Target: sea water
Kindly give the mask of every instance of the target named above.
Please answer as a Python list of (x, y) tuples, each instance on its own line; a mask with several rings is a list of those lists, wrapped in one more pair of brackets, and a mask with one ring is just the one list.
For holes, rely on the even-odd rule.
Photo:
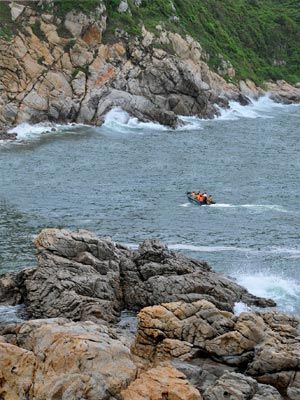
[[(300, 107), (276, 104), (266, 97), (246, 107), (231, 102), (229, 110), (221, 110), (220, 117), (209, 121), (191, 117), (181, 117), (186, 124), (175, 131), (154, 123), (141, 123), (120, 109), (110, 110), (102, 127), (35, 125), (22, 124), (13, 130), (19, 135), (16, 142), (1, 142), (0, 150), (0, 272), (15, 271), (35, 264), (33, 239), (45, 226), (74, 229), (84, 228), (136, 248), (145, 238), (157, 238), (168, 244), (169, 248), (195, 258), (207, 260), (215, 270), (223, 273), (249, 289), (254, 294), (275, 299), (280, 310), (300, 314), (299, 175), (299, 139)], [(191, 190), (204, 190), (214, 196), (216, 204), (209, 207), (199, 207), (188, 202), (185, 193)], [(237, 313), (246, 308), (243, 304), (237, 304)], [(5, 315), (6, 321), (14, 309), (8, 309)]]

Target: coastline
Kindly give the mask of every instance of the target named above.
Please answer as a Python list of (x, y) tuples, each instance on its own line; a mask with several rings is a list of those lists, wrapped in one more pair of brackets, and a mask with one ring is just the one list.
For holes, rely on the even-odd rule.
[(183, 123), (177, 116), (196, 116), (200, 118), (212, 118), (219, 114), (219, 108), (227, 108), (231, 100), (245, 105), (269, 92), (274, 101), (288, 104), (300, 102), (300, 90), (299, 83), (293, 86), (282, 80), (265, 82), (262, 89), (249, 79), (237, 81), (233, 67), (228, 65), (221, 75), (209, 68), (207, 55), (200, 44), (188, 35), (182, 36), (157, 26), (155, 35), (143, 27), (140, 37), (130, 37), (124, 32), (117, 31), (115, 36), (108, 41), (102, 40), (107, 28), (107, 17), (105, 5), (101, 4), (96, 8), (93, 15), (88, 16), (79, 12), (69, 12), (61, 18), (45, 13), (41, 13), (29, 4), (23, 5), (11, 4), (12, 14), (17, 27), (10, 41), (0, 38), (1, 55), (0, 60), (1, 73), (0, 78), (0, 127), (6, 138), (6, 131), (10, 128), (23, 123), (37, 124), (43, 122), (48, 122), (61, 124), (74, 123), (98, 126), (102, 124), (105, 116), (112, 108), (120, 107), (132, 117), (144, 122), (151, 121), (174, 129)]

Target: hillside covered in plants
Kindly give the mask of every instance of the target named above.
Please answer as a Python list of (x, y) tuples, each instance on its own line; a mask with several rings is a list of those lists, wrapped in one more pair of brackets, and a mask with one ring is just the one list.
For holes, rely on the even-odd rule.
[(146, 0), (140, 1), (128, 0), (128, 11), (121, 14), (117, 11), (120, 0), (107, 0), (106, 2), (111, 29), (118, 27), (127, 30), (133, 34), (138, 34), (142, 23), (149, 29), (154, 31), (157, 24), (162, 24), (168, 29), (182, 33), (187, 33), (200, 42), (210, 57), (209, 64), (217, 70), (222, 58), (231, 62), (237, 73), (238, 78), (250, 78), (258, 83), (268, 79), (283, 79), (295, 83), (300, 81), (300, 4), (298, 0), (175, 0)]

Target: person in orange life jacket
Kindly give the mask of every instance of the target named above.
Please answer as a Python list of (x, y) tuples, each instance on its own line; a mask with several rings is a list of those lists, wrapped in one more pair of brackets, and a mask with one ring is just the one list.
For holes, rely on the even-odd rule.
[(202, 193), (199, 193), (197, 196), (197, 200), (200, 202), (204, 202), (204, 197)]

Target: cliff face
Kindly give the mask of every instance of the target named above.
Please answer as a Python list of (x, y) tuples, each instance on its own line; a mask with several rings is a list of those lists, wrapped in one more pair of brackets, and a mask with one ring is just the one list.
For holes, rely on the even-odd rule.
[[(177, 33), (172, 33), (158, 24), (154, 34), (142, 27), (140, 36), (129, 36), (124, 30), (116, 29), (113, 35), (107, 35), (109, 39), (103, 37), (107, 29), (107, 10), (104, 2), (99, 0), (81, 3), (96, 6), (91, 10), (72, 9), (67, 1), (59, 3), (48, 0), (36, 2), (10, 1), (0, 6), (3, 10), (6, 6), (6, 24), (11, 30), (10, 35), (0, 35), (0, 120), (1, 128), (24, 122), (34, 123), (48, 120), (56, 122), (75, 122), (91, 124), (101, 124), (104, 116), (112, 107), (118, 106), (141, 120), (152, 120), (175, 128), (179, 122), (177, 115), (197, 115), (203, 117), (211, 117), (217, 113), (216, 104), (227, 106), (229, 98), (248, 103), (244, 95), (259, 96), (262, 92), (252, 81), (241, 82), (238, 86), (228, 83), (208, 67), (206, 54), (198, 42), (189, 36), (183, 37)], [(300, 97), (300, 89), (296, 89), (282, 81), (278, 99), (298, 101)], [(233, 67), (223, 64), (227, 74), (234, 74)], [(272, 89), (278, 92), (278, 84)], [(119, 4), (119, 13), (124, 12)]]

